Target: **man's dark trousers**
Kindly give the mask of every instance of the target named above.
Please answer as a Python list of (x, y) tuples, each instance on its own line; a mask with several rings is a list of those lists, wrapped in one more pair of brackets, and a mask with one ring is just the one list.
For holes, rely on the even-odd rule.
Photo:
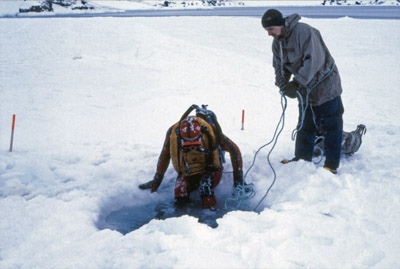
[[(340, 95), (338, 97), (319, 106), (308, 107), (306, 111), (303, 126), (297, 134), (295, 149), (295, 158), (302, 159), (308, 161), (312, 161), (315, 137), (318, 126), (321, 126), (325, 140), (325, 150), (326, 158), (324, 166), (333, 169), (339, 168), (341, 149), (343, 126), (343, 121), (342, 116), (344, 112), (342, 101)], [(299, 122), (301, 115), (301, 107), (299, 104), (300, 112)]]

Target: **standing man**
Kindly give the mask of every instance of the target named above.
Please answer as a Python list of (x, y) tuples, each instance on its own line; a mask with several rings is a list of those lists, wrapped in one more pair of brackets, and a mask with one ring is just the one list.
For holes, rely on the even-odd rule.
[(283, 164), (301, 159), (308, 161), (312, 160), (315, 136), (318, 128), (322, 129), (325, 138), (326, 156), (324, 168), (335, 174), (340, 163), (343, 123), (342, 117), (344, 110), (341, 98), (342, 89), (339, 73), (334, 60), (324, 42), (319, 31), (309, 25), (298, 21), (302, 18), (297, 14), (293, 14), (284, 18), (278, 10), (268, 9), (262, 18), (262, 26), (274, 39), (272, 44), (273, 58), (273, 66), (275, 70), (275, 85), (279, 87), (281, 93), (291, 98), (298, 97), (300, 113), (295, 148), (295, 157), (290, 160), (282, 160)]

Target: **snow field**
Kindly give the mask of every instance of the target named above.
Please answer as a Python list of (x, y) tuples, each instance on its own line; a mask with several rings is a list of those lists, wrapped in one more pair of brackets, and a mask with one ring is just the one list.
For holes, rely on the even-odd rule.
[[(302, 19), (320, 30), (339, 67), (343, 83), (344, 129), (349, 132), (362, 122), (368, 130), (360, 150), (352, 157), (343, 159), (337, 176), (332, 175), (318, 165), (302, 162), (280, 165), (279, 160), (292, 156), (294, 145), (290, 138), (297, 121), (297, 101), (288, 99), (285, 127), (271, 158), (277, 173), (277, 181), (268, 197), (262, 204), (260, 213), (240, 211), (231, 212), (218, 220), (219, 228), (213, 229), (188, 216), (153, 221), (125, 235), (109, 229), (98, 229), (104, 217), (114, 211), (127, 206), (143, 207), (172, 199), (175, 174), (171, 165), (158, 192), (153, 194), (139, 190), (136, 185), (152, 179), (166, 130), (193, 104), (206, 104), (216, 113), (225, 134), (235, 141), (242, 151), (245, 170), (249, 167), (256, 150), (271, 139), (281, 113), (280, 98), (274, 83), (271, 47), (272, 42), (255, 18), (175, 17), (170, 18), (0, 19), (1, 97), (0, 120), (0, 171), (0, 267), (91, 268), (153, 268), (208, 267), (231, 268), (292, 267), (365, 267), (398, 268), (399, 239), (398, 224), (399, 204), (399, 151), (398, 86), (400, 81), (395, 72), (400, 58), (397, 48), (400, 41), (399, 21), (339, 19)], [(247, 206), (253, 209), (264, 194), (272, 179), (272, 173), (266, 161), (267, 147), (261, 153), (247, 180), (255, 184), (256, 196)], [(217, 202), (222, 204), (231, 191), (231, 174), (225, 174), (217, 191)], [(17, 115), (13, 153), (8, 152), (12, 113)], [(246, 111), (245, 130), (241, 131), (241, 109)], [(231, 171), (228, 154), (224, 170)]]

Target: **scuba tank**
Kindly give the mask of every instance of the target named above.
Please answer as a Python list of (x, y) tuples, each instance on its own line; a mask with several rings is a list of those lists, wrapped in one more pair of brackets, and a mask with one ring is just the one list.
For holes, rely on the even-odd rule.
[(219, 124), (216, 116), (214, 112), (210, 110), (207, 109), (208, 105), (201, 105), (201, 107), (195, 104), (193, 104), (193, 105), (189, 107), (185, 113), (182, 116), (180, 120), (180, 125), (184, 119), (194, 110), (195, 110), (196, 116), (204, 120), (212, 126), (216, 137), (219, 156), (221, 163), (225, 163), (225, 151), (220, 147), (221, 141), (223, 135), (222, 130)]

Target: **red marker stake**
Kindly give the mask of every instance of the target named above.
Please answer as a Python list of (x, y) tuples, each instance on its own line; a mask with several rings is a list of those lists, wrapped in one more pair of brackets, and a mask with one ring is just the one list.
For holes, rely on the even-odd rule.
[(245, 110), (242, 110), (242, 126), (241, 130), (244, 130), (244, 118)]
[(10, 145), (10, 150), (8, 151), (12, 152), (13, 144), (14, 132), (15, 124), (15, 120), (16, 116), (15, 114), (13, 115), (12, 126), (11, 138)]

